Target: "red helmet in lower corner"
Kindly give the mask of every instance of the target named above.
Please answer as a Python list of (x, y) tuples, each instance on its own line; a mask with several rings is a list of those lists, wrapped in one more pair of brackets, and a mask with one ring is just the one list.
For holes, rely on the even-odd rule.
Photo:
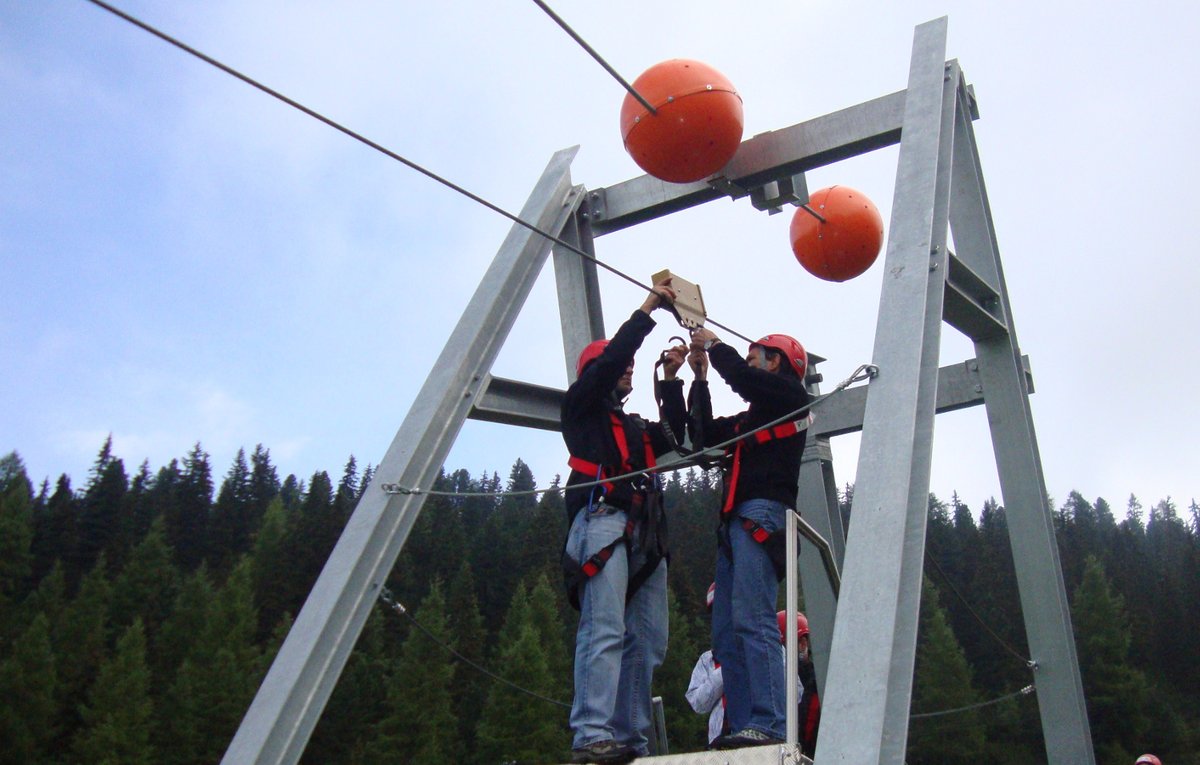
[[(798, 639), (805, 636), (809, 635), (810, 631), (807, 618), (802, 612), (797, 612), (796, 626)], [(786, 634), (787, 614), (786, 610), (782, 610), (777, 613), (777, 621), (782, 643), (786, 643)]]
[(805, 378), (808, 360), (806, 351), (796, 339), (788, 335), (780, 334), (768, 334), (752, 344), (771, 349), (780, 353), (785, 357), (802, 382)]
[(1162, 765), (1161, 760), (1156, 756), (1152, 754), (1143, 754), (1137, 758), (1134, 765)]
[(609, 342), (606, 338), (590, 342), (581, 352), (577, 361), (577, 377), (582, 374), (587, 365), (599, 357)]

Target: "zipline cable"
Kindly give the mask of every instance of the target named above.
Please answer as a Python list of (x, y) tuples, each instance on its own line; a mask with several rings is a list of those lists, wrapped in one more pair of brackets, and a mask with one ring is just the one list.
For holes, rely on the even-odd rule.
[[(873, 378), (880, 372), (877, 366), (870, 364), (859, 365), (851, 376), (841, 382), (831, 391), (815, 398), (807, 404), (759, 427), (715, 445), (701, 449), (698, 453), (703, 452), (722, 450), (740, 441), (750, 438), (759, 432), (796, 419), (801, 415), (820, 405), (855, 382)], [(441, 496), (456, 497), (498, 497), (536, 495), (560, 488), (555, 486), (514, 491), (492, 492), (459, 492), (405, 487), (395, 483), (383, 483), (380, 488), (388, 494)], [(664, 471), (660, 467), (648, 467), (601, 480), (571, 484), (572, 489), (587, 488)]]
[(1036, 689), (1033, 684), (1029, 684), (1016, 691), (991, 700), (961, 707), (933, 712), (914, 714), (910, 714), (910, 720), (926, 719), (970, 711), (999, 703), (1015, 697), (1032, 694)]
[(966, 608), (969, 612), (990, 635), (1006, 650), (1024, 664), (1028, 668), (1033, 669), (1037, 667), (1037, 663), (1028, 657), (1022, 655), (1012, 647), (1010, 643), (999, 636), (972, 606), (970, 602), (964, 597), (947, 575), (931, 552), (926, 550), (926, 559), (931, 563), (950, 590)]
[[(134, 25), (189, 54), (365, 145), (395, 160), (515, 223), (576, 254), (648, 292), (653, 292), (653, 287), (648, 287), (632, 277), (594, 257), (573, 244), (543, 230), (455, 183), (392, 151), (374, 141), (215, 59), (102, 0), (86, 0), (94, 5)], [(752, 339), (710, 318), (705, 318), (707, 322), (751, 344)]]
[(557, 700), (548, 698), (528, 689), (522, 687), (506, 679), (495, 674), (464, 656), (456, 650), (439, 639), (411, 615), (405, 607), (393, 598), (389, 590), (385, 587), (380, 594), (379, 599), (394, 611), (406, 617), (423, 633), (435, 643), (451, 653), (454, 657), (487, 676), (527, 695), (552, 704), (570, 709), (571, 705)]
[(653, 115), (657, 115), (656, 109), (618, 73), (580, 36), (542, 0), (532, 0), (606, 70), (616, 80)]

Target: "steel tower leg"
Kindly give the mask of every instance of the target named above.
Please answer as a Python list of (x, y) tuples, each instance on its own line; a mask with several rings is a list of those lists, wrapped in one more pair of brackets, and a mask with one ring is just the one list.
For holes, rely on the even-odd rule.
[[(806, 447), (801, 466), (797, 504), (802, 517), (832, 546), (835, 561), (840, 571), (844, 563), (845, 539), (832, 463), (832, 454), (828, 437), (812, 435)], [(819, 552), (812, 543), (802, 539), (799, 567), (806, 613), (810, 627), (810, 644), (817, 677), (818, 688), (825, 688), (837, 606), (837, 600)]]
[[(258, 691), (222, 761), (223, 765), (297, 763), (382, 587), (423, 505), (424, 496), (386, 494), (380, 485), (387, 480), (409, 487), (431, 486), (476, 398), (483, 392), (485, 378), (548, 256), (552, 243), (522, 226), (514, 224), (445, 346), (341, 536)], [(577, 148), (560, 151), (553, 156), (519, 216), (542, 231), (559, 232), (578, 202), (579, 189), (572, 189), (569, 168)]]
[(916, 29), (905, 106), (897, 176), (873, 358), (881, 372), (869, 386), (840, 599), (834, 630), (817, 763), (904, 763), (920, 600), (943, 302), (951, 148), (956, 89), (948, 84), (945, 57), (946, 21), (943, 17)]
[[(1060, 765), (1095, 762), (1064, 581), (1032, 419), (1026, 373), (1023, 368), (971, 121), (961, 109), (955, 127), (953, 194), (950, 219), (957, 257), (997, 291), (992, 309), (1000, 314), (1008, 332), (983, 333), (975, 341), (975, 350), (1005, 508), (1029, 648), (1035, 667), (1035, 684), (1049, 764)], [(965, 84), (959, 83), (960, 103), (967, 99)]]

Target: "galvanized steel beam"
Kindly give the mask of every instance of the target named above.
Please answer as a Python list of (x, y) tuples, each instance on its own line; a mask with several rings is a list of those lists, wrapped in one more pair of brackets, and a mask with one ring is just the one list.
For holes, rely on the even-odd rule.
[(955, 93), (945, 59), (946, 18), (918, 26), (914, 41), (873, 358), (881, 372), (869, 385), (852, 511), (854, 522), (848, 538), (841, 596), (838, 604), (816, 763), (903, 764), (905, 754), (918, 621), (943, 304), (951, 145), (954, 123)]

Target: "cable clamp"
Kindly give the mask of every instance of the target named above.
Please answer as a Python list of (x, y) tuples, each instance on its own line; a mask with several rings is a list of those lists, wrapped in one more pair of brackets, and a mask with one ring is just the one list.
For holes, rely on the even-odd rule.
[(405, 487), (395, 483), (385, 483), (381, 485), (381, 489), (384, 493), (394, 495), (418, 495), (424, 493), (423, 489)]
[(385, 586), (381, 591), (378, 598), (384, 603), (401, 614), (406, 614), (406, 609), (402, 604), (395, 600), (389, 588)]

